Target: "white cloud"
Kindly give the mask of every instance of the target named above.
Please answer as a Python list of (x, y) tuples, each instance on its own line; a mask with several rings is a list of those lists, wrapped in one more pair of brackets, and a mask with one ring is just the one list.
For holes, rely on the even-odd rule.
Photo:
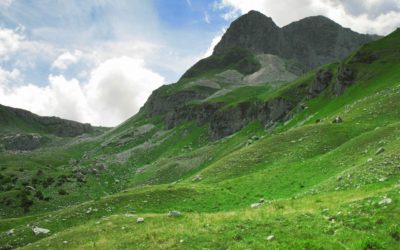
[(204, 55), (204, 57), (208, 57), (212, 55), (214, 48), (220, 41), (222, 38), (222, 37), (226, 30), (225, 29), (223, 30), (213, 38), (209, 47)]
[(367, 33), (374, 33), (382, 35), (388, 34), (400, 25), (400, 0), (368, 0), (364, 1), (356, 0), (284, 0), (280, 1), (270, 0), (254, 0), (250, 1), (244, 0), (220, 0), (214, 6), (220, 9), (226, 9), (223, 15), (225, 18), (234, 17), (238, 12), (244, 14), (251, 10), (257, 10), (272, 18), (278, 25), (283, 26), (308, 16), (317, 15), (324, 15), (344, 26), (352, 29), (358, 32)]
[(164, 78), (148, 69), (144, 67), (144, 62), (139, 59), (135, 59), (123, 56), (123, 57), (110, 59), (101, 64), (98, 68), (92, 71), (89, 83), (85, 86), (85, 90), (89, 104), (92, 108), (96, 117), (91, 118), (93, 121), (97, 121), (104, 125), (115, 125), (135, 114), (144, 103), (153, 90), (164, 83)]
[(0, 69), (0, 86), (3, 85), (8, 84), (14, 82), (18, 79), (20, 75), (20, 71), (18, 69), (14, 69), (10, 71), (5, 70), (1, 68)]
[(2, 60), (7, 60), (9, 54), (16, 51), (20, 46), (21, 42), (24, 38), (15, 30), (4, 28), (0, 28), (0, 57), (2, 57)]
[[(30, 84), (24, 85), (20, 85), (0, 84), (0, 99), (3, 104), (26, 109), (41, 115), (53, 115), (82, 122), (89, 122), (96, 125), (111, 126), (117, 125), (136, 113), (146, 100), (153, 90), (164, 83), (163, 77), (145, 67), (144, 62), (141, 60), (128, 57), (120, 57), (110, 59), (102, 63), (95, 69), (91, 72), (89, 81), (85, 84), (81, 83), (75, 78), (68, 80), (62, 75), (49, 75), (49, 85), (42, 87)], [(0, 82), (3, 75), (14, 76), (14, 80), (18, 75), (18, 72), (5, 72), (0, 70)]]
[(63, 69), (61, 70), (67, 69), (69, 65), (76, 63), (81, 58), (82, 54), (82, 52), (78, 50), (76, 50), (72, 53), (68, 52), (66, 52), (62, 54), (53, 62), (52, 67), (54, 68)]

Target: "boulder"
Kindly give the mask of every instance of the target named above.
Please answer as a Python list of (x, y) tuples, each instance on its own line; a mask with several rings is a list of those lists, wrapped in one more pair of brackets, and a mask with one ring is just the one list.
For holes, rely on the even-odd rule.
[(48, 229), (42, 228), (35, 226), (34, 227), (33, 225), (32, 230), (35, 235), (43, 234), (47, 234), (51, 231)]
[(381, 205), (388, 205), (392, 203), (392, 199), (387, 197), (384, 197), (381, 201), (380, 200), (378, 204)]
[(257, 208), (263, 205), (261, 204), (263, 203), (253, 203), (253, 205), (252, 203), (250, 207), (253, 208)]
[(9, 236), (13, 236), (15, 231), (14, 229), (9, 229), (11, 230), (8, 230), (6, 234)]
[(384, 147), (380, 147), (376, 152), (375, 155), (378, 155), (384, 152), (385, 150), (385, 148)]
[(384, 182), (388, 180), (388, 178), (386, 177), (383, 177), (379, 178), (380, 183), (381, 182)]
[(200, 175), (196, 175), (196, 176), (192, 178), (193, 183), (194, 182), (203, 180), (202, 179), (202, 177)]
[(168, 217), (181, 217), (182, 215), (182, 213), (178, 211), (174, 210), (168, 212)]
[(342, 118), (340, 116), (336, 116), (332, 123), (334, 123), (338, 124), (343, 122)]

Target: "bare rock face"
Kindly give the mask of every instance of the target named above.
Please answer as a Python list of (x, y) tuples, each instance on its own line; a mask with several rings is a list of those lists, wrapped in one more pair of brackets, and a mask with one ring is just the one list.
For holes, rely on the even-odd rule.
[(328, 87), (332, 80), (333, 76), (333, 74), (331, 70), (320, 69), (317, 73), (315, 79), (313, 83), (310, 87), (309, 93), (313, 96), (317, 96), (318, 95)]
[(4, 146), (5, 150), (15, 150), (28, 151), (36, 149), (40, 147), (43, 142), (43, 138), (41, 136), (33, 134), (15, 134), (17, 135), (13, 135), (7, 136), (1, 139), (2, 143)]
[(237, 47), (246, 49), (255, 54), (262, 54), (262, 53), (275, 55), (285, 59), (292, 60), (301, 66), (304, 72), (320, 65), (328, 63), (342, 59), (354, 50), (366, 43), (374, 40), (378, 38), (377, 36), (366, 35), (357, 33), (343, 27), (331, 20), (323, 16), (316, 16), (308, 17), (288, 25), (282, 28), (278, 27), (270, 18), (257, 11), (251, 11), (233, 22), (214, 50), (214, 54), (220, 55), (233, 48)]
[[(147, 117), (160, 116), (164, 119), (166, 128), (170, 129), (185, 121), (194, 121), (201, 125), (209, 124), (209, 136), (211, 140), (216, 140), (235, 133), (252, 121), (260, 121), (267, 129), (271, 128), (278, 122), (284, 122), (291, 117), (304, 98), (311, 98), (317, 96), (329, 87), (329, 90), (339, 95), (354, 81), (355, 74), (348, 65), (340, 66), (338, 72), (334, 72), (330, 69), (322, 69), (317, 72), (314, 80), (310, 85), (303, 84), (294, 89), (284, 98), (277, 97), (267, 101), (247, 101), (227, 107), (224, 102), (208, 102), (203, 100), (217, 93), (223, 93), (227, 84), (231, 87), (243, 84), (261, 84), (271, 81), (287, 81), (292, 80), (302, 73), (323, 64), (340, 60), (362, 45), (378, 37), (359, 34), (343, 27), (329, 19), (322, 16), (309, 17), (280, 28), (268, 17), (256, 11), (251, 11), (233, 22), (216, 47), (212, 55), (198, 62), (185, 73), (177, 84), (164, 86), (153, 92), (151, 96), (141, 110)], [(216, 72), (215, 78), (210, 78), (210, 72)]]
[(343, 93), (345, 89), (353, 83), (355, 77), (355, 73), (354, 72), (350, 67), (346, 65), (342, 65), (341, 67), (340, 65), (337, 75), (337, 82), (334, 87), (334, 93), (335, 91), (336, 95), (339, 95)]
[(222, 53), (223, 54), (217, 55), (215, 54), (209, 57), (203, 59), (199, 61), (186, 71), (181, 78), (181, 80), (200, 76), (206, 72), (213, 70), (218, 70), (222, 71), (230, 69), (233, 69), (244, 75), (247, 75), (255, 72), (260, 69), (261, 66), (256, 59), (255, 61), (253, 53), (246, 48), (238, 47), (232, 47)]
[(242, 128), (247, 124), (249, 120), (256, 118), (256, 107), (250, 103), (242, 103), (235, 107), (225, 110), (219, 110), (213, 114), (210, 120), (209, 135), (212, 140), (219, 139), (232, 134)]
[[(210, 94), (209, 92), (193, 91), (195, 90), (180, 91), (170, 94), (163, 93), (163, 86), (153, 92), (145, 104), (141, 109), (146, 114), (150, 116), (159, 115), (164, 115), (168, 112), (187, 103), (191, 101), (203, 99), (209, 96)], [(164, 86), (165, 89), (169, 86)]]
[(87, 133), (92, 132), (93, 130), (92, 126), (90, 124), (86, 123), (85, 124), (73, 121), (61, 119), (57, 117), (41, 117), (40, 122), (43, 126), (48, 127), (51, 132), (56, 135), (62, 137), (73, 137)]
[(297, 74), (290, 72), (295, 71), (293, 67), (289, 67), (289, 65), (281, 58), (277, 56), (268, 54), (261, 54), (254, 57), (259, 61), (261, 65), (261, 69), (254, 73), (246, 76), (243, 80), (246, 83), (254, 85), (255, 84), (262, 84), (270, 82), (279, 81), (284, 82), (293, 80), (297, 78)]
[(221, 40), (214, 49), (214, 54), (223, 54), (227, 51), (236, 47), (248, 49), (255, 54), (260, 54), (264, 53), (268, 54), (279, 55), (279, 49), (282, 43), (285, 43), (284, 38), (280, 28), (274, 23), (272, 19), (256, 11), (250, 11), (248, 14), (244, 15), (232, 22), (232, 23), (227, 31), (223, 36)]

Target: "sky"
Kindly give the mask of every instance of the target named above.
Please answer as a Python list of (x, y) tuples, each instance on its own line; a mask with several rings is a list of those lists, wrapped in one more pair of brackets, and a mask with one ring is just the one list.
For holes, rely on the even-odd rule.
[(272, 18), (281, 27), (305, 17), (313, 15), (324, 15), (344, 26), (361, 33), (385, 35), (400, 27), (400, 0), (203, 0), (34, 0), (0, 0), (0, 104), (29, 110), (40, 115), (53, 116), (104, 126), (116, 126), (136, 113), (145, 102), (153, 90), (164, 84), (175, 83), (185, 71), (198, 60), (210, 55), (226, 29), (233, 20), (251, 10), (257, 10)]

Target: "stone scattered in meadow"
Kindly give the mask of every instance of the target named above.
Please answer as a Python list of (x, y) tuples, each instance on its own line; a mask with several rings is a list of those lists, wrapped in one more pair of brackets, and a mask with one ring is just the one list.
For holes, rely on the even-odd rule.
[(387, 197), (384, 197), (381, 201), (380, 200), (378, 204), (381, 205), (388, 205), (392, 203), (392, 199)]
[(174, 210), (173, 211), (169, 211), (168, 213), (168, 217), (178, 217), (182, 216), (182, 213), (178, 211)]
[(257, 208), (263, 205), (261, 204), (263, 203), (253, 203), (253, 205), (252, 203), (250, 207), (253, 208)]
[(385, 150), (385, 148), (384, 147), (380, 147), (376, 152), (375, 155), (378, 155), (384, 152)]
[(43, 234), (47, 234), (51, 231), (49, 229), (41, 228), (34, 226), (33, 225), (32, 230), (35, 235)]

